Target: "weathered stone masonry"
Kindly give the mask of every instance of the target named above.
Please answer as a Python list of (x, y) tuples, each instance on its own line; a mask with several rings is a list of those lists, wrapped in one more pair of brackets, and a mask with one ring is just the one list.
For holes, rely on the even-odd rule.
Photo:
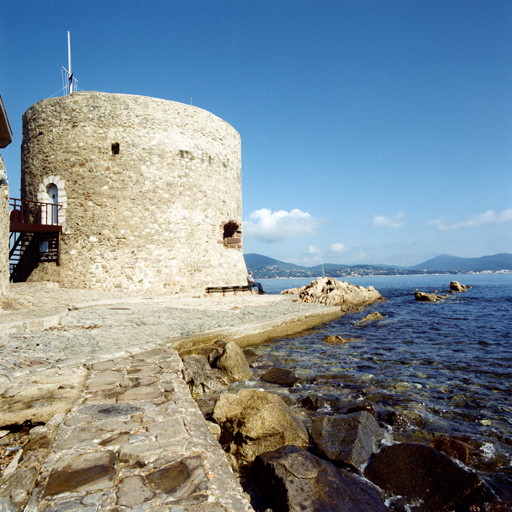
[(80, 91), (69, 96), (44, 100), (27, 109), (23, 117), (22, 167), (22, 198), (47, 202), (52, 194), (58, 194), (59, 223), (63, 225), (60, 267), (53, 262), (40, 263), (29, 280), (52, 280), (65, 287), (136, 291), (204, 292), (206, 286), (246, 284), (246, 269), (242, 252), (241, 143), (239, 135), (229, 124), (210, 113), (196, 107), (160, 99), (137, 96)]
[(9, 283), (9, 189), (7, 177), (2, 157), (0, 155), (0, 241), (0, 295), (5, 295), (8, 289)]

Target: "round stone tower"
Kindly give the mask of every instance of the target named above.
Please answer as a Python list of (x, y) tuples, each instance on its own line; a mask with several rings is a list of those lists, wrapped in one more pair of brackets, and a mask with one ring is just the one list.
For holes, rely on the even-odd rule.
[(138, 96), (92, 92), (78, 92), (71, 95), (44, 100), (30, 107), (23, 116), (22, 167), (22, 199), (55, 204), (61, 229), (59, 263), (40, 261), (30, 276), (30, 281), (55, 281), (64, 287), (135, 291), (186, 293), (203, 293), (206, 286), (246, 285), (246, 270), (242, 250), (241, 145), (239, 134), (225, 121), (202, 109), (166, 100)]

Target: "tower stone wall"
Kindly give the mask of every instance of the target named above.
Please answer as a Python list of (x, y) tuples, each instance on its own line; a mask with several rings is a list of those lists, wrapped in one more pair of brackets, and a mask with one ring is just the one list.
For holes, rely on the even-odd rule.
[(9, 206), (9, 189), (6, 171), (2, 157), (0, 155), (0, 241), (0, 295), (4, 295), (7, 293), (9, 285), (9, 237), (10, 233)]
[(30, 107), (23, 116), (22, 167), (22, 198), (46, 202), (58, 201), (58, 221), (63, 227), (60, 244), (60, 264), (41, 261), (28, 280), (54, 280), (64, 287), (97, 288), (113, 290), (189, 293), (203, 292), (206, 286), (246, 284), (246, 269), (242, 251), (241, 145), (239, 134), (227, 123), (209, 112), (192, 106), (165, 100), (138, 96), (92, 92), (78, 92), (71, 95), (44, 100)]

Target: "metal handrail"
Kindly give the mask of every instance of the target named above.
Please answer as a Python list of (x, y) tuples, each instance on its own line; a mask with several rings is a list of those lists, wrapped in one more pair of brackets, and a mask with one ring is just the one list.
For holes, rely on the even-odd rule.
[(58, 205), (51, 203), (47, 203), (22, 199), (10, 198), (9, 202), (10, 216), (11, 223), (22, 224), (55, 225), (59, 225), (58, 213), (62, 205)]

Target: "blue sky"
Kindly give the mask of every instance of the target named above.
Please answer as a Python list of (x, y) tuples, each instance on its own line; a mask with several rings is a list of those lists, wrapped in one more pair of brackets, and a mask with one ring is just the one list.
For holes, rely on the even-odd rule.
[(0, 0), (0, 89), (14, 134), (14, 143), (1, 151), (9, 177), (12, 197), (19, 197), (21, 118), (24, 111), (38, 101), (62, 93), (61, 66), (67, 66), (67, 30), (71, 32), (73, 70), (80, 89), (158, 97), (194, 105), (206, 109), (230, 123), (241, 135), (244, 219), (244, 250), (310, 266), (321, 262), (413, 265), (442, 253), (472, 258), (512, 250), (512, 2), (508, 0), (306, 0), (73, 1)]

